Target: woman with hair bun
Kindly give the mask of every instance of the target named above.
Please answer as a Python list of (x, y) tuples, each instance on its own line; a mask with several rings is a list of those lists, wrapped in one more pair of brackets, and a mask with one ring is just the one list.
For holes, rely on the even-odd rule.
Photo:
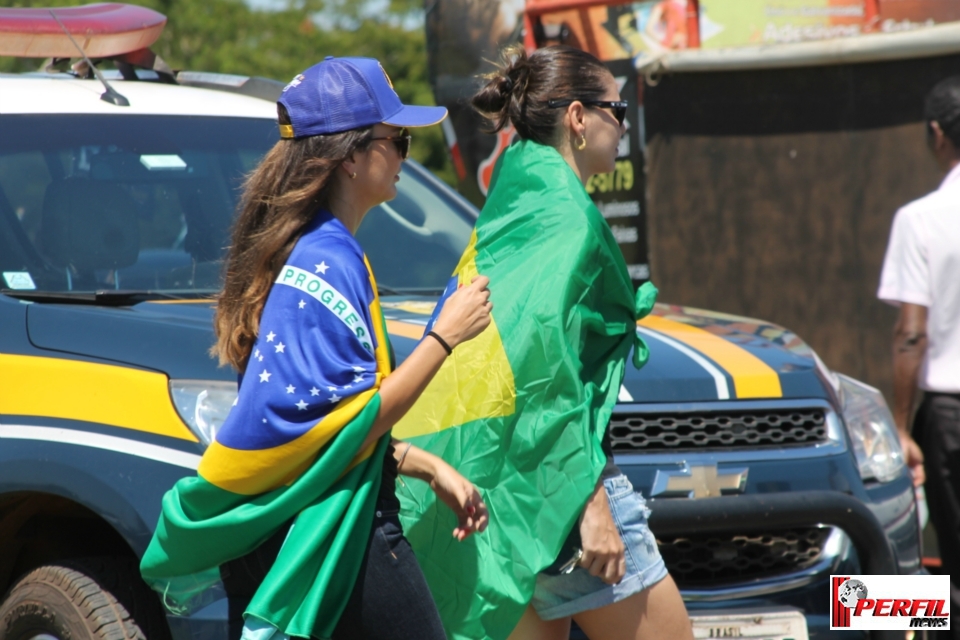
[(645, 502), (613, 462), (608, 422), (620, 388), (628, 355), (634, 348), (634, 366), (643, 366), (649, 352), (636, 333), (636, 321), (651, 310), (657, 290), (648, 283), (636, 292), (611, 230), (584, 189), (592, 175), (614, 171), (627, 108), (610, 71), (590, 53), (555, 45), (528, 54), (520, 47), (509, 48), (471, 102), (496, 132), (511, 124), (519, 138), (500, 157), (473, 238), (455, 275), (463, 283), (474, 272), (489, 277), (495, 307), (486, 342), (501, 341), (503, 359), (477, 341), (464, 346), (449, 367), (468, 366), (471, 361), (491, 362), (485, 388), (465, 386), (466, 370), (456, 370), (457, 400), (430, 395), (440, 405), (484, 407), (483, 419), (435, 425), (428, 441), (417, 441), (472, 479), (491, 510), (487, 534), (467, 545), (437, 547), (444, 519), (432, 516), (429, 496), (400, 495), (417, 528), (410, 535), (451, 637), (523, 640), (567, 639), (573, 619), (591, 640), (692, 639), (691, 624), (678, 590), (667, 570), (648, 527)]
[[(568, 638), (572, 618), (591, 640), (658, 638), (693, 638), (690, 622), (676, 585), (668, 573), (647, 524), (648, 511), (643, 500), (613, 462), (610, 435), (603, 420), (600, 446), (606, 461), (571, 536), (580, 539), (577, 567), (568, 573), (549, 571), (538, 574), (532, 602), (510, 638), (514, 640), (542, 640)], [(505, 50), (499, 69), (488, 77), (488, 83), (473, 97), (472, 105), (491, 123), (493, 132), (512, 124), (520, 140), (504, 153), (500, 173), (517, 171), (513, 180), (537, 182), (522, 175), (529, 166), (522, 158), (532, 156), (558, 175), (549, 190), (569, 188), (581, 190), (581, 202), (589, 203), (584, 186), (593, 175), (614, 171), (627, 105), (621, 98), (613, 75), (600, 61), (588, 53), (568, 47), (556, 46), (538, 50), (528, 56), (520, 46)], [(585, 218), (603, 219), (591, 202), (569, 220), (570, 226), (589, 224)], [(496, 190), (508, 186), (498, 182), (491, 187), (487, 207), (501, 207)], [(624, 264), (620, 266), (622, 280), (630, 280)], [(556, 560), (561, 564), (569, 559), (562, 555)], [(510, 310), (498, 309), (498, 317)]]

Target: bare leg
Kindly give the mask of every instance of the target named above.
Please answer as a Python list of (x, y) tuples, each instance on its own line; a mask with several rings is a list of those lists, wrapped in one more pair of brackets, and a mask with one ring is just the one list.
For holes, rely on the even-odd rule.
[(521, 620), (510, 635), (508, 640), (568, 640), (570, 631), (570, 618), (564, 618), (548, 621), (541, 620), (532, 605), (528, 605)]
[(577, 614), (573, 618), (591, 640), (693, 640), (692, 628), (685, 606), (673, 579), (669, 575), (650, 588), (611, 605)]

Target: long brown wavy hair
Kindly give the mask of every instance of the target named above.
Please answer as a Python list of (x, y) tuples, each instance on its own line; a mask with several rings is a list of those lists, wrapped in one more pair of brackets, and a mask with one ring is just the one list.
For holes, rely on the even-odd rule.
[[(337, 168), (355, 152), (364, 150), (370, 144), (372, 126), (334, 134), (279, 140), (245, 181), (225, 265), (224, 286), (218, 298), (214, 321), (217, 342), (211, 349), (211, 355), (218, 357), (221, 365), (229, 364), (239, 371), (244, 371), (259, 330), (260, 317), (272, 284), (306, 226), (329, 199), (331, 179)], [(278, 104), (279, 124), (289, 124), (289, 118), (283, 106)]]

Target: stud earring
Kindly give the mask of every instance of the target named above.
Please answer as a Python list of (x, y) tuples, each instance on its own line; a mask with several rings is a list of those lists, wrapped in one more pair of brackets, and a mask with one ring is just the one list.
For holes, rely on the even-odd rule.
[(357, 173), (356, 172), (352, 172), (350, 175), (351, 180), (352, 179), (355, 179), (357, 177)]
[(576, 147), (577, 150), (581, 150), (585, 149), (587, 143), (586, 142), (585, 134), (582, 134), (580, 140), (577, 142)]

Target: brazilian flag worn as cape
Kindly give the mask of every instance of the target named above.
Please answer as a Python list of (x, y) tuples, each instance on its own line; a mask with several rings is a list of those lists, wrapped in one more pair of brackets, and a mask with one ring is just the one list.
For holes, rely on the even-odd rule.
[(636, 321), (651, 310), (657, 290), (646, 284), (636, 295), (620, 250), (608, 226), (572, 170), (556, 150), (527, 140), (510, 145), (500, 160), (473, 237), (430, 323), (451, 293), (479, 274), (489, 277), (493, 308), (491, 325), (478, 337), (457, 347), (415, 406), (393, 432), (442, 457), (479, 487), (491, 515), (488, 530), (461, 543), (450, 537), (456, 523), (452, 512), (439, 508), (433, 493), (422, 483), (409, 483), (399, 490), (404, 528), (425, 573), (449, 636), (462, 639), (507, 638), (533, 595), (536, 574), (553, 563), (594, 488), (606, 460), (600, 444), (620, 389), (629, 350), (636, 344), (634, 364), (641, 367), (649, 352), (636, 333)]
[(160, 593), (169, 610), (187, 614), (217, 597), (220, 564), (249, 553), (292, 519), (293, 523), (276, 561), (246, 610), (247, 622), (264, 629), (264, 623), (289, 636), (330, 638), (352, 590), (369, 538), (389, 434), (361, 452), (361, 446), (380, 410), (379, 383), (390, 371), (389, 349), (373, 275), (355, 238), (331, 213), (321, 211), (303, 233), (272, 287), (261, 316), (260, 333), (240, 385), (237, 402), (201, 460), (196, 477), (183, 478), (163, 497), (161, 518), (141, 564), (142, 576)]

